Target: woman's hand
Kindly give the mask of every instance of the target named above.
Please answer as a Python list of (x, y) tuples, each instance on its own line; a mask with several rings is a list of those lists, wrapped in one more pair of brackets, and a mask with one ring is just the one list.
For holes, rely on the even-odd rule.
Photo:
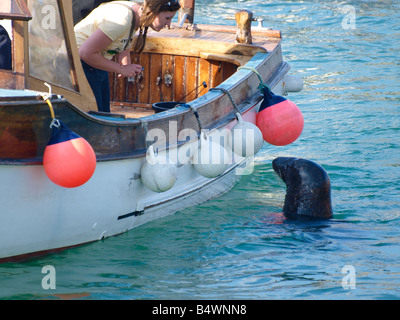
[(142, 71), (142, 66), (137, 64), (129, 64), (125, 65), (121, 64), (120, 67), (120, 73), (118, 74), (118, 78), (127, 77), (133, 77), (141, 73)]

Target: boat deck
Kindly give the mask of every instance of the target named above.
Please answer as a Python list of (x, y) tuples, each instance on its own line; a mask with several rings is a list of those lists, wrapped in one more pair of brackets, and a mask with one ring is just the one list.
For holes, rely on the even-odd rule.
[[(201, 25), (197, 25), (196, 29), (190, 30), (182, 28), (172, 27), (168, 29), (164, 29), (159, 32), (149, 31), (148, 36), (149, 42), (146, 46), (146, 51), (153, 52), (161, 51), (165, 52), (166, 46), (169, 52), (174, 50), (175, 54), (200, 56), (208, 53), (217, 55), (228, 54), (240, 56), (252, 56), (257, 52), (272, 52), (281, 41), (281, 35), (279, 30), (275, 30), (264, 28), (253, 28), (251, 32), (252, 38), (252, 44), (244, 44), (236, 42), (236, 28), (232, 26)], [(170, 42), (170, 41), (173, 41), (173, 49)]]
[(155, 113), (155, 111), (149, 108), (131, 107), (125, 107), (117, 106), (113, 105), (112, 107), (111, 105), (111, 113), (116, 115), (120, 115), (124, 117), (125, 118), (139, 118), (151, 115)]

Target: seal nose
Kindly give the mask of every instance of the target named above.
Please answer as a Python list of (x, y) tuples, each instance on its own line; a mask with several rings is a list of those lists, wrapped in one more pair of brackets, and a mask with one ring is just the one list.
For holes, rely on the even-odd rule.
[(282, 160), (281, 162), (282, 157), (277, 157), (279, 158), (275, 158), (272, 162), (272, 166), (275, 172), (277, 172), (277, 171), (282, 165)]
[(284, 157), (277, 157), (279, 158), (275, 158), (272, 162), (272, 165), (273, 169), (278, 176), (284, 181), (285, 181), (284, 173), (286, 171), (281, 169), (284, 169), (287, 165), (287, 160), (290, 158)]
[(280, 171), (279, 168), (280, 167), (279, 164), (279, 158), (277, 158), (273, 160), (272, 163), (272, 167), (275, 172), (280, 176), (279, 171)]
[(289, 157), (277, 157), (272, 161), (272, 165), (273, 169), (280, 178), (285, 181), (284, 178), (284, 172), (287, 171), (282, 169), (285, 169), (292, 163), (295, 158)]
[(276, 157), (272, 162), (273, 166), (275, 163), (275, 166), (285, 166), (289, 163), (293, 162), (296, 158), (292, 157)]

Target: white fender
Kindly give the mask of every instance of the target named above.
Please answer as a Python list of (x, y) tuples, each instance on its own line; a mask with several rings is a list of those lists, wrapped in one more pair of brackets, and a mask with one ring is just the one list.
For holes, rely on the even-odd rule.
[(298, 92), (302, 91), (304, 85), (303, 82), (302, 78), (300, 76), (292, 75), (286, 75), (283, 81), (283, 91), (286, 92)]
[(146, 157), (146, 161), (141, 169), (141, 179), (144, 185), (151, 190), (155, 192), (164, 192), (172, 188), (176, 182), (177, 176), (177, 168), (175, 164), (168, 163), (167, 158), (160, 155), (156, 157), (154, 153), (153, 146), (151, 145), (148, 150)]
[(229, 161), (229, 156), (227, 152), (224, 147), (220, 144), (212, 141), (210, 137), (206, 137), (203, 132), (201, 132), (200, 139), (200, 145), (198, 149), (194, 151), (192, 159), (192, 163), (196, 171), (201, 175), (208, 178), (213, 178), (223, 173), (226, 169), (228, 165)]
[(260, 150), (263, 145), (264, 141), (262, 133), (257, 126), (250, 122), (244, 121), (239, 113), (236, 114), (238, 122), (232, 129), (228, 139), (230, 145), (233, 152), (238, 155), (242, 157), (247, 157), (252, 156)]

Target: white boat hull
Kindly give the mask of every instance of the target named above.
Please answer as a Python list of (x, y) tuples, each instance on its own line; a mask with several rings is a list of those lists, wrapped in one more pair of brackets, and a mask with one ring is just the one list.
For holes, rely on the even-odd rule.
[[(21, 257), (70, 247), (94, 241), (125, 232), (150, 221), (172, 214), (187, 207), (192, 206), (216, 197), (230, 189), (243, 173), (243, 167), (252, 160), (234, 156), (233, 160), (224, 173), (213, 179), (203, 177), (195, 171), (191, 163), (178, 166), (178, 177), (174, 186), (168, 191), (161, 193), (154, 192), (145, 187), (140, 178), (140, 170), (146, 158), (98, 162), (94, 175), (86, 184), (76, 188), (64, 188), (56, 185), (47, 177), (42, 165), (14, 165), (0, 166), (0, 180), (10, 182), (0, 184), (1, 204), (0, 245), (0, 260), (7, 261), (9, 257)], [(255, 122), (255, 106), (242, 116), (248, 121)], [(236, 121), (232, 121), (225, 128), (233, 127)]]

